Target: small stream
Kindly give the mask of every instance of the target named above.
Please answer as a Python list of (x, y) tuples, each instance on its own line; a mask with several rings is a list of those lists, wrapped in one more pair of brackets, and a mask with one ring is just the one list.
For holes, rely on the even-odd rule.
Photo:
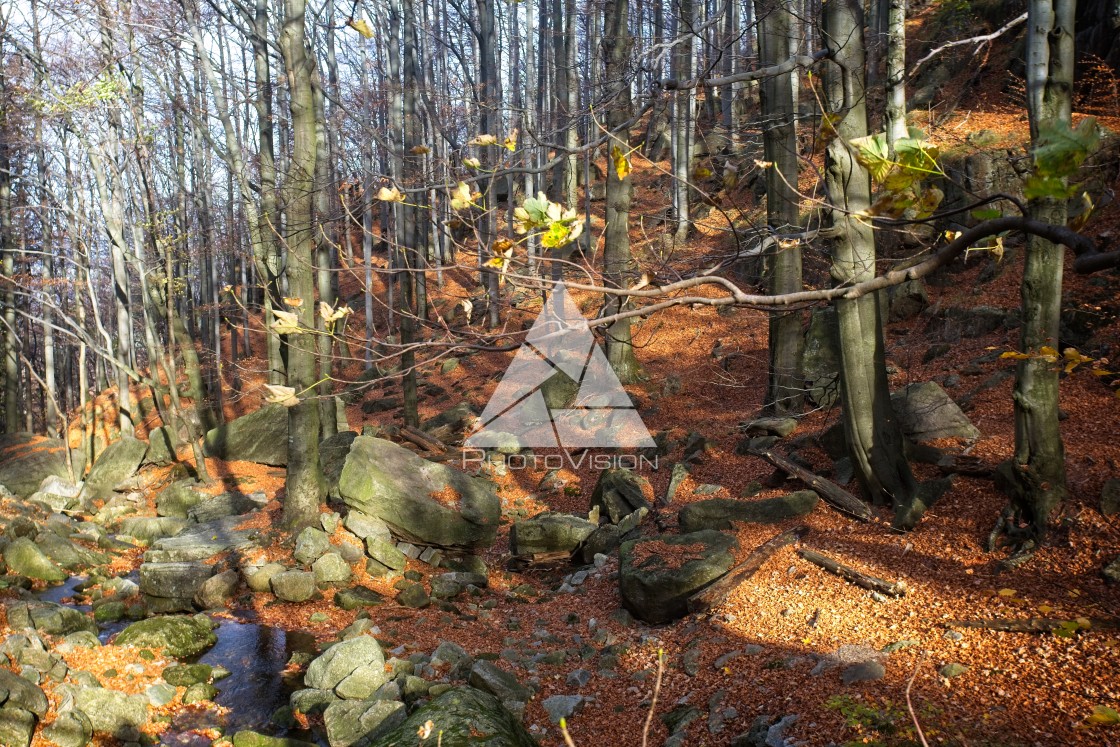
[[(288, 662), (293, 653), (314, 653), (318, 647), (311, 633), (290, 631), (257, 623), (245, 616), (213, 618), (218, 624), (216, 645), (192, 661), (226, 668), (231, 675), (214, 683), (219, 692), (214, 701), (227, 710), (222, 715), (212, 709), (190, 707), (179, 713), (163, 736), (160, 744), (177, 747), (209, 746), (210, 740), (192, 732), (218, 725), (228, 736), (246, 728), (268, 734), (292, 736), (308, 741), (316, 741), (309, 733), (286, 732), (271, 722), (273, 712), (288, 704), (291, 692), (301, 686), (301, 675), (283, 676)], [(49, 588), (37, 595), (40, 600), (67, 605), (84, 612), (91, 611), (91, 605), (73, 601), (76, 590), (86, 579), (75, 575), (61, 585)], [(104, 643), (129, 624), (128, 620), (101, 625), (98, 637)], [(135, 573), (127, 577), (135, 582)]]

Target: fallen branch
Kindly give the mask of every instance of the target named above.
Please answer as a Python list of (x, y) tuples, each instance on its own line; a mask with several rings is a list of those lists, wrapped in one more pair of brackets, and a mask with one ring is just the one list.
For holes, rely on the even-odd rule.
[(996, 618), (990, 619), (949, 621), (944, 623), (946, 627), (990, 630), (997, 632), (1028, 633), (1045, 633), (1063, 630), (1075, 631), (1108, 630), (1120, 630), (1120, 620), (1099, 618), (1083, 618), (1076, 620), (1049, 618)]
[(994, 32), (965, 39), (951, 41), (936, 48), (912, 65), (907, 75), (907, 80), (913, 80), (916, 76), (918, 70), (926, 63), (945, 51), (958, 46), (973, 44), (978, 48), (985, 43), (989, 43), (1027, 20), (1027, 13), (1023, 13)]
[(772, 538), (754, 550), (740, 563), (714, 582), (688, 599), (687, 606), (690, 613), (702, 612), (717, 606), (736, 588), (750, 578), (781, 548), (803, 539), (810, 531), (808, 526), (799, 526)]
[(783, 471), (797, 478), (812, 489), (816, 490), (829, 505), (855, 519), (866, 522), (871, 520), (872, 516), (871, 510), (863, 501), (829, 480), (814, 474), (785, 458), (770, 451), (751, 451), (746, 452), (764, 459)]
[(862, 572), (814, 551), (807, 549), (803, 549), (798, 553), (802, 558), (860, 587), (887, 595), (896, 597), (905, 595), (907, 588), (905, 582), (891, 582)]
[(401, 427), (399, 433), (401, 437), (418, 446), (428, 451), (439, 453), (445, 452), (447, 448), (445, 444), (424, 432), (406, 425)]

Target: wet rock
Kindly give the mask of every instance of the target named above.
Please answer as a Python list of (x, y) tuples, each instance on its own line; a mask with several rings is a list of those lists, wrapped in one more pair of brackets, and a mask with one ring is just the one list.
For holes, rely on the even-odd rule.
[(380, 744), (411, 744), (416, 741), (417, 732), (428, 721), (435, 723), (442, 732), (441, 747), (537, 747), (537, 743), (521, 723), (494, 696), (471, 687), (457, 687), (444, 693), (417, 710), (397, 728), (382, 737)]
[(238, 732), (233, 737), (233, 747), (315, 747), (315, 744), (291, 738), (267, 736), (247, 730)]
[(328, 552), (317, 559), (311, 566), (316, 580), (316, 584), (322, 587), (343, 585), (349, 580), (352, 574), (351, 568), (338, 553)]
[(107, 447), (96, 460), (85, 479), (83, 495), (91, 499), (107, 499), (116, 487), (135, 474), (149, 446), (144, 442), (132, 437), (124, 436)]
[(664, 535), (624, 542), (620, 549), (620, 584), (623, 604), (636, 618), (655, 624), (669, 622), (687, 614), (687, 598), (728, 571), (734, 563), (731, 551), (739, 545), (734, 538), (716, 531), (705, 530), (681, 535)]
[(68, 574), (54, 564), (32, 540), (25, 537), (19, 537), (13, 541), (4, 549), (3, 556), (10, 572), (32, 579), (50, 582), (60, 582), (68, 579)]
[(819, 500), (817, 493), (811, 490), (802, 490), (784, 496), (752, 501), (717, 498), (702, 500), (686, 506), (679, 511), (679, 521), (682, 532), (693, 532), (705, 529), (730, 530), (735, 522), (763, 524), (771, 524), (806, 515), (815, 508)]
[(513, 555), (526, 556), (538, 553), (572, 552), (597, 529), (597, 525), (583, 517), (562, 513), (544, 512), (532, 518), (516, 522), (512, 526), (510, 532), (510, 550)]
[(312, 598), (316, 591), (316, 581), (314, 573), (295, 570), (289, 570), (273, 575), (270, 580), (271, 591), (279, 600), (291, 602), (303, 602)]
[(205, 436), (204, 447), (207, 454), (227, 460), (247, 461), (274, 466), (286, 466), (288, 459), (288, 410), (280, 404), (269, 405), (211, 430)]
[(201, 585), (194, 598), (195, 604), (201, 609), (216, 609), (226, 606), (227, 601), (234, 596), (241, 582), (240, 575), (236, 570), (228, 570), (210, 577)]
[(172, 685), (187, 687), (194, 684), (208, 682), (212, 676), (213, 668), (206, 664), (175, 664), (164, 669), (161, 675), (166, 682)]
[(611, 523), (617, 524), (625, 517), (642, 508), (649, 510), (651, 508), (643, 493), (643, 487), (647, 484), (646, 480), (628, 469), (608, 469), (601, 472), (591, 498), (591, 508), (600, 508), (600, 515), (609, 519)]
[(114, 639), (114, 644), (120, 646), (128, 645), (163, 649), (167, 655), (177, 658), (184, 658), (200, 654), (210, 648), (217, 642), (217, 638), (211, 630), (209, 622), (196, 616), (167, 616), (142, 620), (128, 626)]
[(37, 602), (31, 603), (17, 602), (8, 606), (7, 611), (8, 624), (11, 629), (18, 630), (29, 628), (51, 635), (65, 635), (81, 631), (86, 631), (96, 634), (97, 627), (94, 621), (78, 610), (58, 604), (46, 602)]
[(214, 570), (213, 566), (199, 562), (172, 562), (168, 563), (144, 563), (139, 568), (139, 581), (140, 591), (149, 596), (165, 598), (193, 598), (212, 575)]
[(979, 430), (969, 421), (960, 408), (936, 382), (925, 382), (912, 384), (891, 395), (891, 405), (898, 418), (903, 431), (912, 441), (921, 442), (944, 438), (976, 439), (981, 435)]
[(218, 695), (218, 689), (209, 683), (199, 682), (189, 686), (184, 693), (182, 699), (182, 703), (187, 705), (197, 703), (212, 701)]
[[(406, 449), (383, 439), (361, 436), (353, 444), (339, 481), (339, 493), (348, 506), (383, 520), (396, 535), (413, 542), (450, 548), (488, 547), (495, 538), (501, 508), (492, 483), (481, 478), (471, 477), (445, 465), (427, 461)], [(448, 506), (431, 496), (450, 494), (457, 495), (454, 507)]]
[(335, 691), (339, 696), (358, 700), (370, 697), (387, 679), (384, 670), (384, 656), (378, 643), (371, 635), (354, 637), (333, 645), (310, 664), (304, 678), (306, 685), (310, 688)]
[[(324, 713), (324, 722), (330, 747), (349, 747), (353, 745), (378, 743), (395, 744), (390, 740), (378, 741), (382, 736), (402, 723), (405, 719), (406, 713), (404, 704), (396, 701), (373, 699), (372, 700), (339, 701), (329, 704)], [(412, 741), (416, 741), (416, 733), (411, 734)]]

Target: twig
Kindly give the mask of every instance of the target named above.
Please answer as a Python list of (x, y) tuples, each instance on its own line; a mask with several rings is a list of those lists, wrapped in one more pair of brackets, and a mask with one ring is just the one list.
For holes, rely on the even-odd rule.
[(916, 664), (913, 672), (907, 684), (905, 694), (907, 706), (911, 719), (914, 724), (920, 741), (923, 747), (930, 747), (925, 737), (913, 707), (911, 699), (911, 689), (920, 667), (924, 660), (924, 654)]
[(811, 550), (805, 549), (798, 552), (802, 558), (858, 586), (890, 596), (904, 596), (907, 588), (905, 582), (892, 582), (866, 574), (826, 556)]
[(561, 717), (559, 724), (559, 727), (565, 743), (569, 747), (576, 747), (575, 743), (567, 730), (566, 719)]
[(648, 747), (648, 737), (655, 711), (661, 687), (664, 669), (664, 653), (663, 649), (659, 649), (658, 654), (658, 664), (657, 675), (650, 705), (645, 722), (642, 735), (642, 747)]

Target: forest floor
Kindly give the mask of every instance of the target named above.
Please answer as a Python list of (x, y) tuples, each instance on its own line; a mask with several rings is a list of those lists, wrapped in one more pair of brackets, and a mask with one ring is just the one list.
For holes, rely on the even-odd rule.
[[(1120, 400), (1108, 383), (1082, 367), (1062, 377), (1062, 431), (1071, 493), (1055, 517), (1056, 530), (1028, 564), (1008, 571), (983, 545), (1007, 500), (987, 477), (961, 476), (912, 533), (892, 532), (885, 509), (870, 523), (856, 523), (821, 504), (811, 515), (779, 525), (736, 527), (741, 556), (781, 531), (803, 523), (811, 529), (803, 544), (874, 575), (907, 583), (906, 596), (882, 600), (782, 550), (716, 609), (663, 626), (645, 626), (621, 612), (616, 556), (571, 593), (559, 591), (574, 567), (508, 571), (508, 527), (513, 520), (547, 510), (586, 514), (597, 474), (593, 469), (562, 470), (563, 491), (546, 493), (538, 489), (544, 470), (520, 470), (496, 478), (505, 516), (498, 540), (486, 554), (491, 586), (469, 615), (388, 604), (368, 610), (388, 647), (429, 653), (442, 641), (455, 641), (474, 655), (493, 655), (507, 670), (539, 687), (523, 718), (545, 746), (560, 745), (563, 738), (540, 704), (547, 696), (577, 693), (586, 700), (568, 724), (576, 745), (640, 745), (661, 651), (665, 662), (648, 743), (661, 745), (671, 732), (662, 717), (694, 705), (700, 716), (687, 727), (686, 745), (727, 745), (761, 715), (798, 717), (784, 734), (807, 744), (918, 744), (917, 724), (932, 745), (1120, 745), (1120, 727), (1092, 723), (1096, 707), (1120, 709), (1120, 632), (1088, 628), (1067, 636), (948, 627), (950, 621), (1002, 618), (1118, 619), (1120, 587), (1105, 584), (1100, 569), (1120, 552), (1120, 516), (1103, 517), (1099, 501), (1104, 481), (1120, 475)], [(735, 453), (742, 423), (756, 416), (763, 402), (767, 367), (767, 316), (754, 310), (676, 307), (635, 325), (634, 342), (646, 379), (627, 388), (650, 432), (668, 431), (678, 445), (647, 476), (655, 495), (663, 495), (684, 437), (699, 432), (710, 444), (658, 519), (671, 529), (683, 504), (711, 497), (739, 498), (770, 482), (774, 469), (760, 459)], [(960, 259), (929, 284), (930, 307), (914, 318), (888, 325), (886, 337), (891, 389), (935, 379), (959, 402), (982, 435), (973, 443), (935, 442), (991, 467), (1013, 455), (1012, 361), (997, 354), (1018, 349), (1018, 329), (1004, 327), (975, 338), (959, 337), (947, 309), (1018, 308), (1023, 248), (1011, 239), (1001, 262), (982, 251)], [(1120, 273), (1077, 276), (1067, 262), (1063, 308), (1081, 310), (1091, 328), (1091, 355), (1120, 367)], [(434, 416), (465, 400), (481, 411), (514, 353), (474, 352), (445, 374), (438, 358), (419, 372), (424, 385), (437, 385), (444, 393), (421, 398), (421, 418)], [(947, 151), (983, 128), (1014, 149), (1027, 138), (1021, 107), (1002, 107), (985, 95), (930, 123), (929, 136)], [(233, 605), (263, 624), (308, 632), (324, 644), (355, 618), (326, 600), (293, 605), (246, 591)], [(106, 686), (139, 693), (159, 677), (159, 666), (111, 644), (93, 652), (68, 654), (71, 668), (128, 673), (101, 677)], [(275, 527), (284, 495), (282, 469), (207, 459), (215, 490), (247, 485), (270, 496), (265, 517)], [(227, 371), (226, 418), (250, 412), (261, 404), (264, 361), (250, 356)], [(883, 651), (884, 677), (845, 685), (839, 666), (813, 674), (817, 664), (850, 644)], [(668, 200), (666, 166), (634, 159), (635, 217), (662, 215)], [(832, 474), (833, 463), (814, 439), (840, 418), (835, 408), (806, 412), (792, 437), (819, 474)], [(727, 234), (718, 215), (699, 221), (695, 239), (663, 265), (685, 266), (727, 249)], [(666, 229), (637, 221), (633, 251), (646, 268), (663, 261), (661, 235)], [(1089, 233), (1105, 240), (1120, 232), (1120, 207), (1113, 203), (1088, 226)], [(350, 428), (399, 423), (399, 410), (366, 415), (358, 402), (347, 411)], [(467, 270), (448, 270), (437, 296), (464, 297), (474, 288)], [(541, 308), (530, 296), (506, 319), (510, 343)], [(393, 598), (392, 581), (365, 576), (359, 564), (354, 580)], [(278, 532), (264, 555), (290, 561), (291, 541)], [(178, 733), (173, 744), (209, 744), (213, 730)], [(726, 198), (745, 213), (758, 209), (745, 186)], [(529, 667), (508, 652), (559, 653)], [(151, 475), (152, 514), (158, 488), (172, 479), (171, 469)], [(118, 573), (134, 569), (141, 558), (135, 552), (117, 558)], [(792, 480), (756, 493), (761, 498), (799, 488)], [(359, 359), (342, 368), (339, 379), (354, 379), (365, 365)], [(343, 277), (343, 299), (361, 291), (357, 277)], [(577, 668), (591, 672), (588, 683), (576, 687), (567, 678)], [(919, 479), (940, 477), (936, 467), (914, 464)], [(576, 293), (582, 311), (597, 311), (598, 300)], [(824, 258), (805, 259), (823, 285)], [(378, 383), (365, 397), (389, 396), (396, 389)], [(416, 560), (408, 565), (426, 578), (438, 571)], [(948, 342), (945, 353), (929, 359), (930, 347)], [(351, 331), (363, 329), (360, 311), (349, 322)], [(694, 493), (702, 485), (719, 486), (715, 493)], [(1103, 121), (1120, 133), (1120, 120)]]

